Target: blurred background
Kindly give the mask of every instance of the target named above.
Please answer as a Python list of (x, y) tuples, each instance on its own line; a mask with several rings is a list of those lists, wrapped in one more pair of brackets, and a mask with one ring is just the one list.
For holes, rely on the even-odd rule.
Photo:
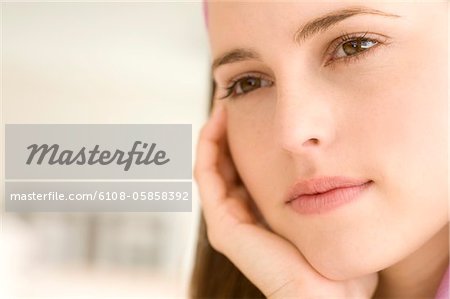
[(6, 2), (1, 3), (1, 58), (2, 176), (1, 192), (2, 200), (0, 250), (0, 298), (186, 298), (195, 247), (199, 213), (198, 191), (193, 180), (193, 204), (191, 213), (26, 213), (4, 213), (4, 202), (4, 124), (25, 123), (83, 123), (140, 124), (165, 123), (192, 124), (193, 162), (198, 133), (207, 116), (209, 88), (209, 52), (201, 2), (177, 2)]

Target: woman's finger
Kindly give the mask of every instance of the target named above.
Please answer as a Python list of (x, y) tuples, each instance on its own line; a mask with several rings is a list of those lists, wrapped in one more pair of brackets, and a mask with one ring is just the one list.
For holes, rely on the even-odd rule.
[(225, 136), (225, 108), (221, 105), (217, 105), (211, 117), (201, 130), (197, 147), (196, 160), (194, 172), (195, 179), (197, 180), (199, 188), (200, 196), (204, 209), (209, 209), (220, 204), (220, 200), (226, 197), (226, 187), (224, 179), (218, 174), (218, 163), (220, 152), (220, 142)]
[(237, 171), (234, 164), (228, 144), (227, 138), (223, 138), (221, 145), (221, 152), (219, 156), (218, 169), (222, 175), (226, 183), (228, 189), (241, 182)]

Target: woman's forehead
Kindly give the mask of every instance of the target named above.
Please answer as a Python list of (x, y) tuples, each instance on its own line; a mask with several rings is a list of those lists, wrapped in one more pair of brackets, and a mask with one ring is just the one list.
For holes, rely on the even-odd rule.
[[(310, 37), (318, 33), (324, 33), (327, 29), (331, 29), (341, 21), (348, 19), (355, 24), (359, 24), (360, 30), (368, 30), (391, 24), (388, 17), (396, 16), (398, 18), (394, 22), (401, 20), (403, 24), (426, 23), (426, 17), (421, 15), (434, 9), (426, 9), (427, 2), (419, 5), (413, 5), (403, 2), (368, 1), (310, 2), (250, 2), (220, 1), (207, 3), (208, 31), (212, 55), (217, 56), (234, 48), (257, 48), (261, 51), (269, 52), (273, 50), (279, 52), (280, 47), (295, 47), (294, 41), (298, 37)], [(370, 29), (366, 24), (370, 17), (372, 26)], [(355, 20), (354, 16), (365, 16), (360, 18), (361, 21)], [(305, 34), (299, 34), (302, 30)]]
[(331, 27), (339, 21), (357, 15), (377, 14), (382, 15), (399, 15), (402, 10), (391, 3), (362, 2), (314, 2), (291, 2), (287, 3), (273, 2), (265, 2), (261, 3), (220, 1), (208, 3), (208, 30), (213, 54), (225, 50), (233, 44), (243, 46), (256, 45), (258, 41), (267, 46), (272, 42), (276, 42), (278, 38), (286, 38), (292, 41), (297, 31), (305, 27), (308, 34), (316, 33), (327, 27)]

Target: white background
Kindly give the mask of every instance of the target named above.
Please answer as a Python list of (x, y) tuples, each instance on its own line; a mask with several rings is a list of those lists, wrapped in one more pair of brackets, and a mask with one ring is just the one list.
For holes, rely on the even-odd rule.
[[(209, 52), (201, 2), (74, 2), (37, 2), (31, 3), (9, 2), (2, 4), (2, 99), (1, 103), (2, 125), (9, 123), (191, 123), (193, 130), (193, 161), (199, 131), (207, 116), (209, 88)], [(196, 186), (194, 182), (193, 213), (111, 213), (99, 214), (71, 213), (1, 214), (2, 233), (0, 240), (0, 298), (13, 298), (17, 296), (55, 298), (78, 296), (82, 298), (142, 297), (149, 298), (186, 297), (187, 284), (191, 268), (198, 221), (198, 199)], [(2, 129), (2, 159), (4, 159), (4, 138)]]

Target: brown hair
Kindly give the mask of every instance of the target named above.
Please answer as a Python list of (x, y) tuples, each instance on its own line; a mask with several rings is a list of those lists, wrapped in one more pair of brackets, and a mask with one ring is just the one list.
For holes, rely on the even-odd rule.
[[(193, 299), (208, 298), (265, 298), (261, 291), (253, 285), (231, 261), (224, 255), (214, 249), (209, 242), (206, 233), (206, 224), (203, 213), (201, 214), (194, 265), (191, 275), (191, 279), (189, 289), (189, 298)], [(212, 109), (214, 96), (216, 87), (214, 80), (211, 85), (211, 91), (209, 113)]]

